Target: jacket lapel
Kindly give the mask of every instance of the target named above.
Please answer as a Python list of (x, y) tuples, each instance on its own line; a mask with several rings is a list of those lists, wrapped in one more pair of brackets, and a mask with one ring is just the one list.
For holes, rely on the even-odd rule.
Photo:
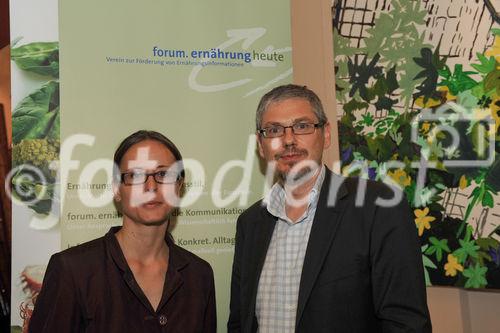
[(185, 257), (184, 253), (180, 251), (178, 246), (174, 244), (167, 234), (166, 241), (169, 246), (170, 253), (169, 262), (169, 266), (165, 278), (163, 290), (162, 298), (158, 307), (160, 309), (168, 302), (184, 283), (182, 274), (179, 272), (189, 265), (189, 259)]
[[(336, 231), (341, 219), (346, 200), (340, 200), (347, 195), (347, 189), (343, 183), (343, 178), (332, 174), (328, 169), (322, 187), (306, 251), (300, 283), (296, 323), (296, 327), (300, 320), (306, 303), (309, 297), (317, 277), (320, 271), (329, 249), (335, 237)], [(336, 195), (336, 199), (332, 201), (332, 195)], [(330, 205), (328, 201), (330, 198)]]
[(276, 223), (276, 218), (267, 211), (266, 206), (262, 205), (259, 213), (256, 217), (255, 226), (255, 231), (253, 235), (253, 239), (250, 241), (254, 244), (253, 251), (249, 259), (250, 263), (249, 272), (254, 273), (250, 278), (248, 290), (249, 300), (248, 312), (250, 317), (246, 319), (248, 331), (251, 331), (251, 326), (253, 322), (253, 315), (255, 314), (255, 310), (257, 290), (261, 272), (263, 267), (267, 252), (272, 236)]

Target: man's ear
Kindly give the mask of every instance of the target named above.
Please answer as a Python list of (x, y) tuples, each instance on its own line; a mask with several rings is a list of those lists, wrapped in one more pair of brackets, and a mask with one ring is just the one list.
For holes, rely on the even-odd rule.
[(260, 133), (256, 133), (256, 136), (258, 151), (261, 158), (265, 158), (263, 149), (261, 141), (262, 141), (262, 135), (261, 137)]
[(327, 149), (331, 144), (331, 127), (329, 122), (328, 122), (323, 126), (324, 144), (324, 149)]

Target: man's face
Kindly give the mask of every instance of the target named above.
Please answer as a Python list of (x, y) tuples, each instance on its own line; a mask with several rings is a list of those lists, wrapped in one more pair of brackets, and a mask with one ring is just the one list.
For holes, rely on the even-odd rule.
[[(260, 156), (268, 162), (276, 162), (276, 173), (284, 180), (292, 168), (299, 163), (305, 163), (305, 161), (312, 161), (318, 166), (322, 164), (322, 158), (323, 150), (330, 146), (330, 126), (328, 122), (323, 128), (316, 128), (314, 132), (310, 134), (297, 135), (293, 133), (291, 128), (286, 128), (283, 136), (275, 138), (266, 138), (258, 134), (258, 147)], [(261, 128), (265, 128), (276, 125), (287, 126), (291, 126), (298, 123), (309, 123), (318, 124), (318, 119), (314, 113), (310, 104), (307, 100), (299, 98), (290, 98), (282, 101), (271, 103), (263, 114)]]
[[(178, 198), (182, 181), (171, 182), (165, 184), (157, 183), (152, 175), (147, 178), (145, 183), (139, 184), (130, 184), (120, 183), (115, 190), (115, 199), (121, 204), (122, 212), (125, 218), (141, 224), (160, 224), (167, 221), (172, 210), (178, 204)], [(158, 141), (152, 140), (145, 140), (134, 145), (125, 153), (119, 166), (120, 173), (128, 173), (128, 182), (131, 182), (134, 177), (139, 178), (145, 173), (149, 174), (159, 172), (161, 176), (166, 172), (175, 172), (170, 167), (176, 162), (175, 158), (168, 148)]]

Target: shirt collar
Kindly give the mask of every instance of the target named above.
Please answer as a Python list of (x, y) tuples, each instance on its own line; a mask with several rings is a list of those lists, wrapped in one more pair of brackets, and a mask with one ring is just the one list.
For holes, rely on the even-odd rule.
[[(272, 215), (286, 221), (289, 221), (285, 211), (285, 202), (286, 194), (284, 189), (282, 185), (278, 182), (273, 185), (268, 193), (263, 200), (263, 201), (267, 207), (267, 211)], [(309, 195), (309, 200), (308, 207), (306, 211), (306, 216), (311, 208), (316, 206), (319, 198), (319, 194), (325, 177), (325, 167), (323, 164), (319, 172), (320, 172), (312, 189)], [(297, 222), (299, 222), (303, 219), (301, 219)]]
[[(105, 236), (105, 241), (107, 249), (109, 254), (120, 270), (125, 272), (130, 270), (123, 253), (121, 249), (115, 234), (117, 232), (121, 229), (121, 226), (116, 226), (110, 228), (110, 229)], [(165, 238), (165, 242), (167, 243), (169, 250), (169, 269), (172, 268), (176, 270), (180, 270), (186, 266), (189, 262), (189, 260), (174, 243), (169, 233), (166, 233)]]

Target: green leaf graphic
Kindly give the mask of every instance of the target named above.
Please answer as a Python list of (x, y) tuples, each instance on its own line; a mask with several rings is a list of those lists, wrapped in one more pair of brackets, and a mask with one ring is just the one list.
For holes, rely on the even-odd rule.
[(11, 58), (17, 65), (20, 69), (55, 78), (59, 78), (59, 49), (58, 42), (36, 42), (13, 48), (11, 51)]
[(13, 129), (13, 140), (14, 144), (18, 143), (23, 139), (35, 139), (48, 137), (55, 138), (59, 138), (59, 119), (58, 115), (59, 111), (59, 83), (56, 81), (50, 81), (39, 89), (22, 100), (14, 110), (12, 119)]

